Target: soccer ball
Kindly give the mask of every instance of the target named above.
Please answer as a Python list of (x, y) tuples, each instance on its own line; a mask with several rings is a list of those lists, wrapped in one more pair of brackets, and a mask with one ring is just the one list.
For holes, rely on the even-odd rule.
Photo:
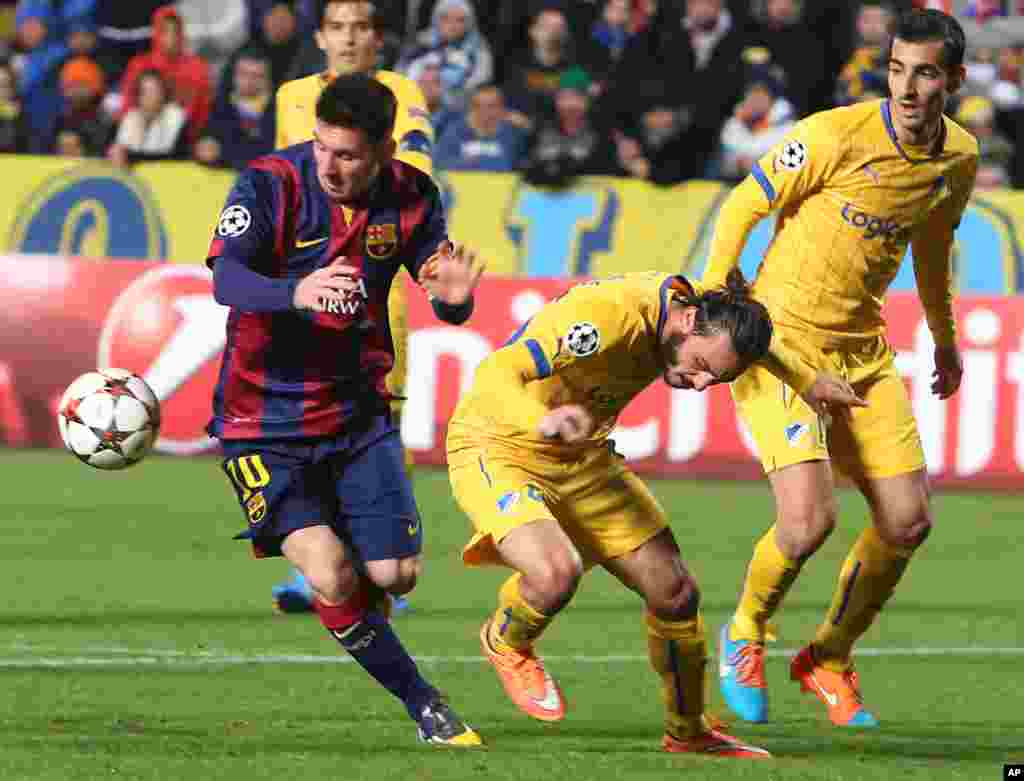
[(149, 453), (157, 437), (160, 423), (159, 402), (152, 390), (139, 376), (122, 369), (106, 368), (84, 374), (71, 383), (60, 400), (57, 417), (61, 436), (66, 447), (83, 462), (99, 469), (119, 470), (139, 462)]

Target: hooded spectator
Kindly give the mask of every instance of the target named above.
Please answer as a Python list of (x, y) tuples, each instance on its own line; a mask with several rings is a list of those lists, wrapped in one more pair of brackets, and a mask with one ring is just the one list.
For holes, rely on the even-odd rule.
[(209, 66), (202, 58), (187, 51), (182, 20), (173, 6), (167, 5), (158, 9), (153, 16), (153, 43), (149, 52), (136, 56), (129, 63), (121, 83), (121, 94), (123, 101), (122, 115), (136, 107), (137, 83), (142, 73), (151, 70), (160, 71), (171, 91), (170, 97), (185, 110), (188, 122), (188, 137), (193, 140), (197, 138), (208, 119), (212, 107), (213, 93)]
[(493, 57), (488, 43), (479, 32), (473, 7), (467, 0), (438, 0), (433, 10), (431, 27), (417, 36), (416, 43), (402, 59), (399, 68), (408, 75), (410, 66), (419, 58), (429, 55), (439, 57), (440, 72), (445, 104), (454, 110), (461, 110), (465, 106), (468, 94), (479, 85), (489, 81), (493, 76)]

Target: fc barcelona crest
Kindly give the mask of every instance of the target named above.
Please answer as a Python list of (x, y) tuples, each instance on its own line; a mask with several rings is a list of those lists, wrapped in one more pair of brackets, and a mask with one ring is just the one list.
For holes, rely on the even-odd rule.
[(397, 225), (393, 223), (385, 223), (381, 224), (371, 224), (366, 229), (366, 254), (371, 258), (378, 260), (388, 259), (396, 252), (398, 245), (398, 236)]

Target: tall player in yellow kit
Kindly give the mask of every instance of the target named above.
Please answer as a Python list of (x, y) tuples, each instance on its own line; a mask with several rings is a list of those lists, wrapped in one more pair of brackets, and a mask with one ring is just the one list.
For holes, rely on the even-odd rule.
[(832, 464), (850, 476), (868, 502), (872, 519), (843, 564), (832, 603), (813, 641), (792, 660), (790, 678), (819, 697), (834, 725), (873, 728), (878, 720), (864, 705), (851, 651), (890, 597), (915, 550), (923, 543), (932, 525), (925, 460), (909, 398), (884, 334), (881, 301), (910, 245), (920, 298), (936, 345), (933, 393), (945, 400), (958, 390), (962, 373), (952, 310), (951, 243), (973, 186), (978, 156), (977, 141), (942, 113), (947, 99), (964, 82), (964, 34), (955, 19), (937, 11), (913, 11), (899, 18), (891, 46), (888, 76), (891, 98), (818, 113), (801, 122), (779, 147), (764, 157), (722, 205), (704, 283), (714, 285), (735, 266), (750, 229), (773, 209), (779, 212), (773, 240), (761, 264), (753, 290), (772, 315), (778, 338), (816, 367), (842, 374), (867, 403), (825, 420), (768, 373), (756, 367), (733, 384), (733, 396), (754, 437), (776, 501), (776, 522), (756, 545), (737, 610), (720, 634), (720, 686), (729, 705), (740, 717), (757, 722), (769, 718), (763, 662), (768, 623), (807, 560), (827, 538), (836, 521)]
[[(481, 629), (481, 644), (512, 701), (530, 716), (547, 722), (563, 719), (566, 710), (561, 691), (534, 651), (534, 644), (556, 613), (570, 601), (585, 570), (599, 564), (644, 598), (650, 662), (662, 682), (667, 715), (663, 747), (668, 751), (766, 759), (767, 753), (714, 729), (704, 716), (706, 650), (697, 586), (684, 564), (664, 513), (649, 491), (616, 454), (608, 437), (621, 410), (660, 375), (671, 387), (701, 390), (736, 377), (755, 361), (766, 359), (773, 329), (764, 307), (752, 299), (741, 274), (734, 268), (725, 287), (704, 291), (682, 277), (652, 272), (581, 284), (544, 308), (477, 368), (471, 390), (462, 398), (450, 422), (446, 444), (453, 493), (477, 531), (462, 553), (466, 565), (502, 564), (517, 571), (500, 589), (497, 610)], [(810, 367), (781, 357), (779, 373), (796, 386), (808, 387), (812, 402), (850, 402), (851, 394), (845, 383), (816, 378)]]
[[(318, 46), (326, 53), (327, 71), (283, 84), (278, 90), (276, 106), (276, 148), (282, 148), (310, 140), (313, 135), (316, 102), (323, 88), (336, 76), (357, 73), (369, 74), (390, 88), (397, 98), (398, 108), (393, 136), (397, 146), (395, 157), (428, 174), (433, 174), (432, 156), (433, 132), (423, 93), (415, 82), (397, 73), (376, 69), (381, 42), (376, 5), (369, 0), (320, 0), (320, 27), (315, 33)], [(389, 319), (395, 350), (395, 364), (387, 379), (389, 391), (400, 397), (404, 395), (407, 357), (406, 295), (403, 275), (392, 287), (388, 301)], [(311, 592), (298, 570), (294, 570), (287, 582), (274, 587), (272, 593), (275, 605), (284, 612), (304, 612), (312, 610)], [(395, 598), (396, 607), (404, 607), (405, 599)], [(400, 402), (395, 402), (395, 414), (400, 414)]]

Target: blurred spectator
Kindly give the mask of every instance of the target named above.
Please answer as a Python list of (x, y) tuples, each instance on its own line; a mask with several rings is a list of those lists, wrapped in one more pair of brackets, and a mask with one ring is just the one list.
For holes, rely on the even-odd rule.
[(677, 90), (667, 84), (646, 83), (638, 86), (628, 102), (621, 105), (616, 120), (617, 145), (620, 156), (633, 161), (629, 166), (635, 176), (639, 176), (659, 185), (668, 185), (703, 176), (706, 157), (693, 150), (709, 147), (711, 142), (706, 139), (707, 129), (697, 124), (693, 106), (677, 103)]
[(444, 102), (453, 109), (462, 110), (465, 106), (468, 95), (475, 87), (491, 80), (493, 76), (493, 57), (488, 43), (479, 32), (473, 7), (467, 0), (437, 0), (432, 16), (431, 27), (417, 36), (415, 44), (403, 57), (399, 65), (400, 70), (408, 75), (410, 65), (422, 56), (439, 56), (441, 81), (444, 93)]
[(153, 15), (158, 8), (165, 4), (167, 0), (103, 0), (97, 3), (96, 16), (98, 46), (109, 83), (118, 84), (128, 63), (135, 56), (149, 50), (153, 32), (151, 25)]
[[(393, 4), (397, 20), (402, 26), (396, 30), (405, 41), (414, 41), (419, 34), (431, 26), (434, 9), (434, 0), (407, 0)], [(506, 6), (518, 6), (527, 4), (521, 2), (511, 3), (500, 0), (471, 0), (474, 15), (481, 33), (489, 43), (494, 52), (500, 51), (504, 39), (501, 34), (502, 16)]]
[(601, 85), (602, 93), (611, 81), (615, 67), (621, 59), (629, 43), (647, 21), (646, 16), (634, 14), (634, 6), (638, 7), (642, 4), (634, 0), (604, 0), (601, 14), (591, 27), (590, 38), (586, 43), (584, 59), (592, 75)]
[(838, 80), (836, 90), (836, 103), (841, 106), (887, 95), (887, 63), (889, 34), (895, 19), (894, 11), (888, 3), (881, 0), (866, 0), (860, 4), (856, 19), (857, 45), (849, 61), (844, 65)]
[(105, 77), (99, 66), (88, 57), (80, 56), (68, 61), (61, 69), (60, 84), (63, 100), (62, 109), (46, 138), (45, 151), (49, 152), (57, 149), (61, 133), (74, 133), (81, 144), (83, 156), (102, 157), (113, 138), (116, 128), (114, 123), (102, 106), (105, 89)]
[(792, 101), (799, 115), (805, 115), (831, 106), (835, 83), (825, 75), (826, 61), (826, 43), (816, 37), (802, 21), (803, 0), (755, 0), (753, 7), (754, 24), (750, 30), (750, 47), (762, 47), (769, 52), (771, 62), (781, 67), (784, 73), (787, 97)]
[(271, 64), (267, 53), (255, 48), (245, 48), (236, 57), (232, 74), (233, 90), (219, 97), (208, 124), (195, 148), (195, 158), (203, 164), (229, 166), (241, 171), (253, 160), (273, 151), (275, 138), (275, 116), (271, 78)]
[[(723, 0), (685, 0), (683, 7), (668, 1), (659, 4), (657, 13), (645, 32), (635, 38), (627, 48), (617, 76), (620, 91), (631, 91), (641, 82), (666, 82), (676, 90), (674, 102), (679, 105), (693, 105), (698, 119), (708, 129), (709, 143), (713, 143), (722, 124), (740, 98), (743, 86), (741, 53), (747, 47), (748, 37), (734, 22), (732, 15), (724, 6)], [(693, 151), (706, 157), (710, 149), (704, 148)]]
[(108, 158), (117, 165), (146, 160), (181, 159), (187, 156), (188, 142), (186, 130), (187, 112), (173, 100), (168, 82), (159, 70), (151, 69), (141, 73), (134, 82), (137, 94), (133, 95), (132, 105), (136, 107), (129, 110), (122, 119), (119, 125), (115, 142), (108, 151)]
[(959, 19), (963, 27), (969, 50), (978, 47), (996, 49), (1013, 45), (1024, 39), (1024, 19), (1017, 15), (1009, 16), (1007, 12), (1007, 3), (1002, 0), (969, 0), (963, 7)]
[(275, 9), (280, 8), (287, 10), (299, 37), (303, 39), (311, 36), (319, 26), (319, 13), (321, 0), (246, 0), (250, 28), (249, 33), (249, 41), (259, 43), (261, 35), (266, 32), (265, 20), (268, 15), (273, 15)]
[(29, 151), (30, 130), (17, 89), (17, 75), (13, 67), (8, 63), (1, 63), (0, 68), (0, 153), (24, 153)]
[(72, 129), (66, 129), (60, 131), (57, 135), (53, 147), (52, 152), (58, 156), (72, 158), (83, 158), (91, 155), (86, 154), (85, 142), (80, 133)]
[(18, 72), (18, 86), (24, 113), (30, 129), (30, 147), (34, 152), (39, 145), (38, 141), (52, 125), (60, 109), (61, 100), (58, 85), (58, 74), (60, 66), (69, 54), (69, 48), (58, 32), (57, 19), (46, 4), (30, 3), (18, 7), (16, 16), (17, 34), (17, 43), (21, 53), (14, 61)]
[(589, 76), (577, 67), (563, 74), (555, 98), (555, 118), (541, 120), (530, 139), (523, 171), (524, 178), (533, 185), (560, 188), (569, 186), (578, 175), (628, 175), (630, 171), (619, 158), (618, 139), (596, 127), (592, 120)]
[(121, 83), (121, 94), (123, 102), (122, 116), (136, 106), (135, 97), (139, 92), (136, 88), (141, 74), (150, 70), (158, 70), (171, 89), (171, 97), (185, 110), (188, 122), (188, 138), (195, 141), (207, 121), (212, 107), (213, 94), (209, 68), (203, 59), (186, 51), (182, 20), (173, 6), (167, 5), (158, 9), (153, 16), (153, 44), (150, 51), (136, 56), (129, 63)]
[(477, 88), (472, 94), (467, 112), (449, 123), (438, 143), (434, 158), (438, 169), (446, 171), (478, 171), (507, 172), (517, 170), (523, 158), (528, 137), (524, 129), (506, 118), (506, 109), (503, 95), (498, 85), (488, 84)]
[(723, 126), (721, 138), (721, 174), (725, 179), (739, 180), (749, 173), (754, 163), (784, 139), (795, 124), (794, 106), (782, 94), (781, 83), (767, 71), (751, 79), (743, 99)]
[(529, 43), (526, 48), (506, 53), (505, 80), (503, 86), (507, 102), (511, 108), (533, 118), (554, 116), (554, 98), (563, 74), (575, 65), (568, 23), (564, 14), (556, 8), (544, 8), (537, 13), (529, 27)]
[(1021, 104), (1019, 47), (1011, 45), (1001, 49), (971, 46), (968, 50), (966, 59), (967, 77), (964, 91), (970, 94), (982, 95), (991, 99), (999, 109), (1010, 110)]
[(427, 109), (429, 113), (435, 139), (439, 139), (451, 120), (459, 114), (447, 106), (444, 101), (444, 92), (441, 74), (441, 56), (435, 52), (420, 57), (411, 64), (406, 75), (417, 83), (423, 93)]
[(249, 11), (245, 0), (176, 0), (175, 7), (183, 23), (188, 49), (207, 62), (210, 68), (210, 79), (215, 83), (220, 79), (231, 56), (249, 40)]
[[(259, 15), (255, 18), (255, 30), (251, 38), (251, 43), (265, 50), (270, 60), (272, 84), (274, 91), (286, 80), (290, 68), (305, 38), (312, 38), (311, 31), (306, 30), (306, 23), (297, 13), (297, 7), (303, 3), (274, 1), (265, 3), (253, 3), (250, 13)], [(237, 54), (232, 59), (220, 80), (219, 93), (229, 93), (233, 88), (234, 60)]]
[(980, 150), (979, 168), (975, 187), (978, 191), (1010, 186), (1010, 167), (1014, 152), (1014, 144), (996, 129), (996, 111), (992, 101), (985, 97), (971, 96), (962, 100), (955, 116), (956, 120), (978, 139)]

